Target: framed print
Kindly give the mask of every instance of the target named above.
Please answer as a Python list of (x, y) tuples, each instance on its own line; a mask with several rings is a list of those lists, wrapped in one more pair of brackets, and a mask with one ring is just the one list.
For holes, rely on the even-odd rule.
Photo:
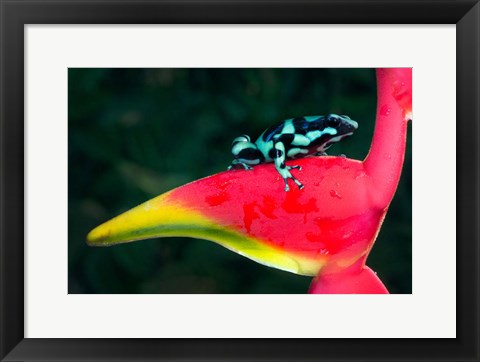
[[(2, 2), (1, 203), (1, 361), (34, 360), (421, 360), (478, 360), (478, 172), (479, 2), (275, 2), (61, 1)], [(401, 128), (388, 119), (402, 119)]]

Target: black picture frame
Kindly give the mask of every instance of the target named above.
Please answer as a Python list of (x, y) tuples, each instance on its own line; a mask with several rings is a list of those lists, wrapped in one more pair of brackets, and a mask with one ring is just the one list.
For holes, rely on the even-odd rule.
[[(270, 360), (427, 360), (476, 361), (480, 359), (479, 346), (479, 230), (478, 226), (479, 194), (479, 128), (480, 6), (477, 0), (449, 1), (296, 1), (292, 0), (276, 1), (211, 1), (136, 1), (132, 0), (72, 1), (65, 0), (45, 1), (28, 1), (1, 0), (1, 15), (1, 169), (0, 195), (1, 205), (1, 250), (0, 356), (2, 361), (59, 360), (119, 360), (234, 360), (239, 361)], [(24, 124), (24, 25), (29, 24), (153, 24), (157, 23), (180, 23), (203, 24), (211, 23), (276, 24), (456, 24), (457, 58), (457, 201), (457, 337), (453, 339), (28, 339), (24, 338)]]

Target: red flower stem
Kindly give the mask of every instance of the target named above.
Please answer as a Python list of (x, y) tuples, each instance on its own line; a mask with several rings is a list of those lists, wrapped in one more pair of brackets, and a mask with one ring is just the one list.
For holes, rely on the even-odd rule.
[(371, 190), (374, 203), (380, 207), (384, 208), (388, 206), (396, 190), (399, 180), (404, 159), (406, 144), (407, 123), (411, 116), (411, 68), (380, 69), (377, 72), (377, 110), (375, 130), (370, 150), (364, 161), (365, 172), (370, 176), (372, 181)]

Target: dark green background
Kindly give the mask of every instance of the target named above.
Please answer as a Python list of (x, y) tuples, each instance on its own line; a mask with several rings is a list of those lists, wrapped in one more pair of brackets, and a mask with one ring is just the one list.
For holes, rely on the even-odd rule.
[[(359, 129), (353, 136), (332, 147), (328, 154), (337, 155), (343, 153), (352, 158), (363, 159), (368, 152), (373, 132), (376, 106), (376, 85), (374, 69), (74, 69), (68, 71), (69, 120), (69, 197), (69, 237), (68, 241), (69, 293), (306, 293), (311, 278), (277, 270), (253, 262), (209, 241), (183, 238), (161, 238), (103, 248), (86, 246), (85, 236), (95, 226), (157, 195), (188, 182), (225, 170), (231, 161), (231, 140), (242, 134), (248, 134), (254, 139), (266, 128), (279, 121), (290, 117), (331, 113), (346, 114), (359, 123)], [(392, 293), (411, 293), (411, 211), (411, 134), (409, 130), (407, 153), (401, 181), (389, 212), (368, 261)]]

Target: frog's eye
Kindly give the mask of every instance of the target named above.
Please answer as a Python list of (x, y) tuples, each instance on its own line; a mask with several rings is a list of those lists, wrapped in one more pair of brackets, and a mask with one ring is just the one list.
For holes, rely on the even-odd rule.
[(232, 145), (233, 145), (240, 142), (250, 142), (250, 137), (247, 135), (243, 135), (238, 137), (237, 137), (233, 140)]
[(328, 115), (326, 121), (326, 125), (329, 127), (334, 127), (338, 125), (340, 121), (339, 117), (338, 116)]

